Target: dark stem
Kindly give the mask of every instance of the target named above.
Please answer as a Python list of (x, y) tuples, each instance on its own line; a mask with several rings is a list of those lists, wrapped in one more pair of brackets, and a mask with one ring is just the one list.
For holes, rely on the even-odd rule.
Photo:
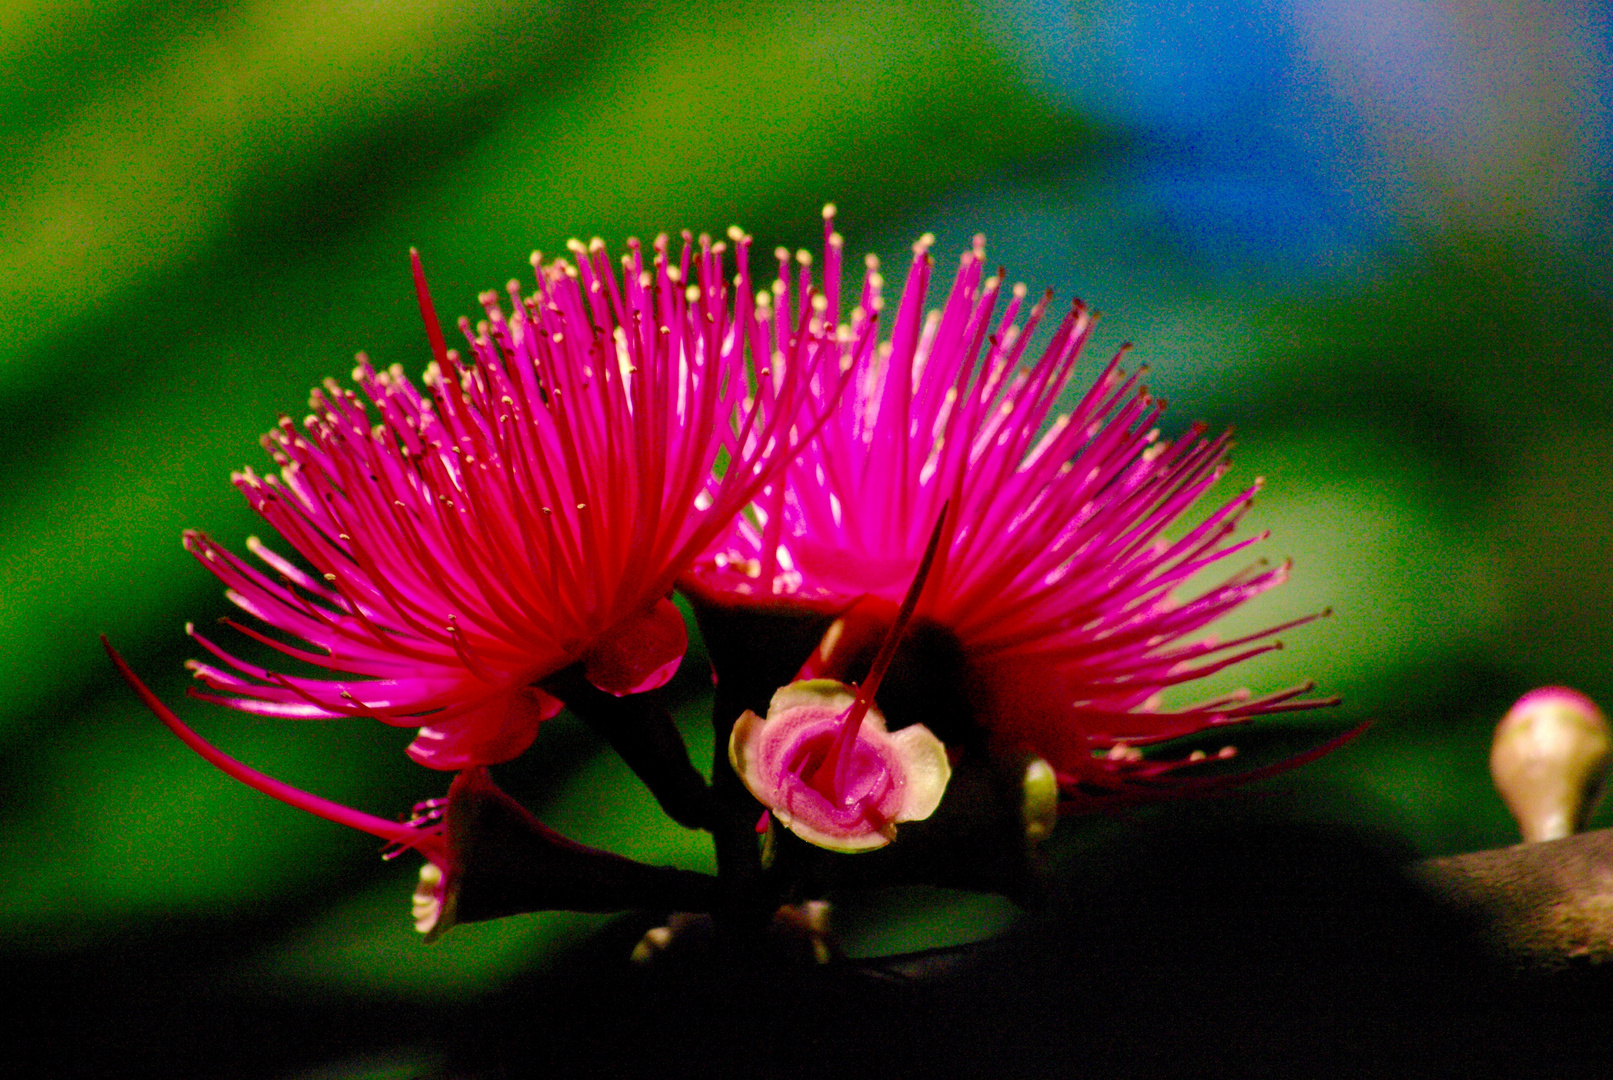
[(744, 710), (742, 695), (727, 690), (719, 680), (714, 697), (713, 718), (714, 741), (712, 789), (720, 812), (713, 836), (722, 898), (718, 911), (720, 929), (738, 925), (758, 933), (765, 928), (779, 902), (765, 889), (759, 837), (755, 829), (764, 808), (749, 792), (728, 762), (728, 745), (734, 722)]
[(756, 827), (763, 810), (732, 769), (727, 753), (734, 722), (747, 710), (765, 715), (774, 691), (792, 681), (839, 611), (839, 605), (775, 604), (764, 600), (748, 603), (723, 601), (688, 582), (682, 588), (694, 611), (717, 677), (712, 722), (714, 734), (712, 788), (719, 809), (713, 831), (722, 895), (716, 914), (720, 932), (749, 936), (765, 932), (774, 911), (783, 900), (780, 885), (765, 875)]
[(450, 790), (447, 809), (447, 831), (454, 921), (473, 922), (537, 910), (612, 911), (642, 908), (693, 911), (710, 910), (717, 895), (715, 878), (678, 868), (652, 866), (576, 843), (544, 826), (530, 812), (495, 786), (484, 768), (462, 772)]
[(593, 686), (584, 675), (581, 665), (573, 665), (542, 681), (542, 689), (565, 702), (570, 709), (601, 735), (648, 787), (663, 810), (684, 827), (713, 829), (718, 810), (705, 779), (691, 762), (686, 747), (669, 714), (652, 693), (616, 697)]

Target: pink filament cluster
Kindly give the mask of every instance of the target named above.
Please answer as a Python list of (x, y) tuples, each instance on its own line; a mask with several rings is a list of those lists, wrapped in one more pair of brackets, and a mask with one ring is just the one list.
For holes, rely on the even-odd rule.
[[(694, 574), (705, 589), (737, 595), (834, 597), (887, 608), (901, 596), (943, 503), (952, 508), (931, 579), (916, 615), (954, 634), (967, 661), (966, 680), (975, 717), (1000, 747), (1031, 749), (1054, 764), (1067, 802), (1076, 806), (1158, 794), (1154, 783), (1183, 762), (1144, 758), (1133, 749), (1261, 715), (1333, 703), (1301, 698), (1309, 684), (1257, 697), (1241, 691), (1184, 708), (1161, 712), (1160, 693), (1281, 646), (1272, 636), (1306, 619), (1227, 642), (1201, 635), (1207, 625), (1287, 579), (1288, 564), (1244, 568), (1198, 595), (1183, 599), (1176, 592), (1202, 571), (1241, 554), (1265, 536), (1233, 536), (1259, 485), (1251, 486), (1172, 540), (1166, 534), (1224, 475), (1229, 436), (1204, 439), (1202, 424), (1177, 440), (1161, 439), (1156, 425), (1164, 407), (1115, 356), (1067, 413), (1056, 413), (1093, 322), (1080, 302), (1073, 303), (1038, 356), (1027, 359), (1027, 345), (1047, 312), (1048, 296), (1025, 310), (1025, 290), (987, 272), (982, 238), (963, 257), (940, 310), (923, 311), (933, 271), (928, 238), (916, 245), (904, 290), (878, 348), (857, 351), (848, 388), (823, 428), (758, 500), (752, 518), (739, 520)], [(884, 321), (879, 266), (871, 257), (846, 333)], [(839, 250), (831, 217), (826, 213), (826, 249)], [(788, 290), (790, 274), (781, 260), (777, 292)], [(823, 294), (838, 295), (839, 282), (828, 280)]]
[(361, 356), (353, 376), (362, 395), (326, 380), (300, 430), (288, 417), (263, 440), (279, 474), (237, 473), (233, 482), (312, 570), (249, 540), (260, 568), (199, 533), (186, 534), (186, 547), (226, 584), (234, 604), (297, 644), (233, 623), (245, 635), (331, 674), (315, 678), (265, 669), (199, 638), (220, 663), (193, 663), (208, 699), (263, 715), (310, 718), (365, 716), (421, 729), (409, 752), (423, 764), (452, 770), (510, 759), (523, 751), (560, 704), (534, 684), (576, 662), (600, 688), (621, 695), (667, 679), (685, 647), (684, 624), (666, 599), (678, 575), (788, 463), (836, 398), (843, 357), (854, 351), (828, 327), (779, 338), (771, 309), (754, 303), (747, 264), (749, 237), (735, 233), (738, 275), (731, 290), (723, 264), (727, 244), (685, 236), (680, 258), (659, 237), (649, 256), (633, 241), (619, 276), (600, 242), (570, 247), (575, 261), (533, 262), (538, 286), (529, 297), (512, 281), (507, 314), (495, 293), (483, 294), (484, 322), (460, 321), (469, 355), (446, 350), (416, 261), (416, 279), (435, 359), (419, 388), (397, 367), (379, 371)]

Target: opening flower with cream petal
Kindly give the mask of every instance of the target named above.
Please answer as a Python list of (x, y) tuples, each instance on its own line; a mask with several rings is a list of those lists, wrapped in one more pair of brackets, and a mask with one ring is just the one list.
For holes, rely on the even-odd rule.
[[(494, 293), (483, 294), (484, 321), (459, 320), (469, 354), (447, 349), (415, 254), (416, 289), (433, 359), (419, 388), (397, 366), (381, 371), (361, 356), (353, 375), (361, 394), (325, 381), (301, 430), (287, 417), (263, 440), (279, 474), (236, 473), (235, 484), (312, 570), (252, 539), (247, 547), (264, 564), (257, 568), (202, 533), (187, 533), (185, 545), (226, 584), (234, 604), (293, 642), (232, 622), (247, 637), (330, 673), (322, 678), (267, 669), (198, 637), (215, 660), (192, 664), (210, 699), (251, 713), (298, 718), (370, 717), (420, 729), (409, 754), (424, 765), (450, 770), (509, 760), (529, 747), (541, 723), (562, 707), (544, 681), (575, 664), (601, 690), (621, 696), (664, 684), (684, 654), (687, 630), (669, 595), (677, 576), (788, 461), (834, 397), (841, 352), (831, 333), (797, 335), (783, 357), (759, 321), (749, 288), (730, 289), (723, 265), (728, 244), (685, 236), (680, 258), (659, 237), (649, 258), (635, 240), (618, 276), (601, 242), (571, 244), (572, 260), (532, 260), (538, 285), (528, 297), (511, 281), (508, 315)], [(748, 236), (735, 243), (740, 282), (747, 282)]]
[(765, 720), (748, 710), (735, 723), (729, 739), (729, 761), (750, 792), (796, 835), (820, 847), (842, 852), (872, 850), (895, 840), (897, 822), (927, 819), (939, 805), (952, 773), (945, 744), (920, 722), (891, 733), (873, 701), (924, 589), (947, 521), (944, 504), (910, 586), (865, 679), (855, 688), (828, 678), (790, 683), (773, 694)]
[[(939, 804), (951, 774), (945, 746), (922, 724), (888, 733), (883, 716), (848, 685), (826, 679), (802, 681), (779, 689), (765, 719), (747, 710), (734, 725), (730, 742), (730, 761), (753, 795), (773, 813), (779, 823), (810, 843), (835, 851), (848, 852), (876, 849), (895, 839), (897, 822), (927, 819)], [(860, 702), (864, 712), (854, 727), (850, 719)]]

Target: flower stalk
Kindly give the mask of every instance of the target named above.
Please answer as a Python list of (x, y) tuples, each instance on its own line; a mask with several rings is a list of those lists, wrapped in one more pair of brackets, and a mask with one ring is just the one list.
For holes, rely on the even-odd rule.
[(493, 783), (486, 768), (461, 771), (450, 788), (445, 814), (445, 839), (454, 863), (453, 912), (457, 922), (474, 922), (538, 910), (606, 912), (634, 909), (705, 912), (713, 909), (717, 884), (712, 876), (672, 867), (652, 866), (576, 843), (553, 831)]
[(242, 763), (211, 745), (181, 720), (143, 683), (103, 635), (102, 644), (120, 675), (164, 725), (197, 754), (234, 779), (295, 808), (394, 844), (389, 857), (411, 849), (428, 860), (416, 898), (416, 925), (432, 941), (454, 925), (543, 910), (606, 912), (638, 908), (707, 911), (715, 907), (716, 879), (678, 868), (652, 866), (574, 842), (549, 828), (494, 784), (485, 767), (470, 768), (456, 775), (445, 799), (421, 805), (426, 810), (407, 822), (389, 821), (305, 792)]
[(691, 763), (687, 748), (668, 711), (650, 693), (616, 696), (601, 691), (587, 678), (580, 664), (571, 666), (543, 680), (543, 689), (564, 703), (600, 735), (647, 786), (665, 813), (685, 828), (713, 829), (718, 812), (707, 780)]

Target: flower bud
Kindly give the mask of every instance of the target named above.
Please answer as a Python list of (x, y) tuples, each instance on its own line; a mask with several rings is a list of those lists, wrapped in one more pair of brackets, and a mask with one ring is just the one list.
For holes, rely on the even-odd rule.
[(1058, 782), (1055, 771), (1046, 760), (1038, 756), (1026, 754), (1020, 763), (1023, 798), (1021, 812), (1027, 844), (1033, 846), (1046, 839), (1052, 832), (1058, 820), (1059, 796)]
[(1489, 761), (1494, 784), (1519, 825), (1525, 842), (1560, 839), (1583, 829), (1603, 790), (1613, 759), (1613, 741), (1606, 718), (1592, 701), (1575, 691), (1557, 686), (1533, 690), (1518, 700), (1497, 727)]

